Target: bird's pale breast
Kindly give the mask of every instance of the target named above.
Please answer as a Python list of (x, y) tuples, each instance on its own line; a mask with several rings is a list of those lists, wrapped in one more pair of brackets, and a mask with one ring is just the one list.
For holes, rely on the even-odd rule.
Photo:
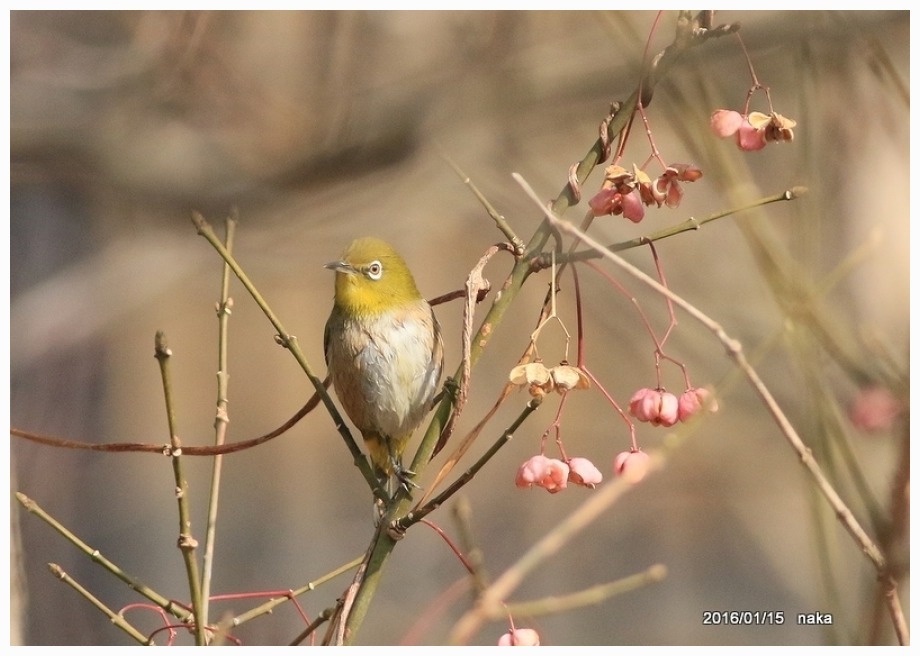
[(334, 312), (329, 324), (341, 323), (341, 329), (330, 331), (326, 354), (336, 393), (348, 415), (359, 430), (397, 439), (407, 436), (416, 428), (426, 414), (437, 389), (442, 367), (442, 349), (439, 331), (434, 325), (435, 320), (427, 301), (419, 300), (418, 304), (377, 315), (347, 318)]

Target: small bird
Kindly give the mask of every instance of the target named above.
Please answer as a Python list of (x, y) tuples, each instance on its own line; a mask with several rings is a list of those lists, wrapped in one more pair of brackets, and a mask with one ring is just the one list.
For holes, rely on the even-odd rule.
[(346, 413), (362, 435), (371, 458), (380, 476), (387, 481), (394, 475), (405, 485), (411, 485), (400, 459), (411, 435), (433, 405), (443, 367), (443, 345), (439, 325), (431, 307), (419, 292), (411, 272), (402, 258), (389, 244), (377, 238), (365, 237), (353, 241), (340, 259), (324, 266), (336, 272), (334, 302), (324, 333), (324, 355), (335, 391)]

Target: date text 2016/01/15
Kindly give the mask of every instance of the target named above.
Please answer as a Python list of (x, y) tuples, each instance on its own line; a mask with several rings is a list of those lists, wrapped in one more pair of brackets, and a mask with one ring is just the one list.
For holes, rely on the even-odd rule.
[(785, 623), (785, 615), (784, 611), (724, 611), (703, 611), (702, 624), (716, 626), (721, 625), (736, 626), (759, 625), (781, 625)]

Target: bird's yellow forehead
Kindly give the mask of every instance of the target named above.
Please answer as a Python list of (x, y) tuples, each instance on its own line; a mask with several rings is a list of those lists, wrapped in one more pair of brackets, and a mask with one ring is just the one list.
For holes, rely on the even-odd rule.
[(375, 237), (364, 237), (353, 241), (345, 251), (340, 261), (325, 265), (336, 272), (335, 285), (335, 304), (349, 314), (364, 316), (378, 314), (406, 304), (418, 301), (421, 297), (411, 273), (403, 260), (389, 244)]
[(386, 242), (380, 239), (373, 237), (363, 237), (352, 242), (346, 250), (342, 259), (350, 264), (355, 265), (366, 264), (376, 260), (386, 260), (392, 258), (399, 257), (395, 250)]

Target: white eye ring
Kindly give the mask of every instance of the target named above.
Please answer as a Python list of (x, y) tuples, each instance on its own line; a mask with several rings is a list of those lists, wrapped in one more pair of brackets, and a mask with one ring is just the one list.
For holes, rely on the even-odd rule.
[(383, 271), (383, 267), (380, 262), (375, 260), (368, 265), (366, 269), (366, 274), (370, 279), (375, 280), (379, 280), (382, 276)]

